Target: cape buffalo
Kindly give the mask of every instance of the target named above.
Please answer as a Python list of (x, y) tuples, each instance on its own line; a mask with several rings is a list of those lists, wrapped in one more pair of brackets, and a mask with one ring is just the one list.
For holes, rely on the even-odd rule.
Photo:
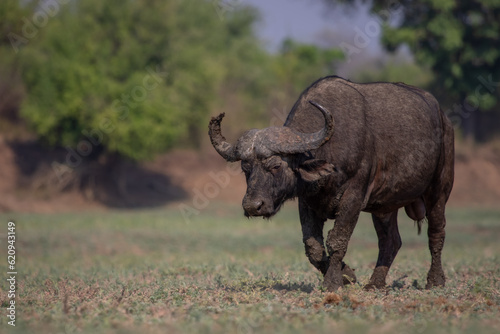
[[(419, 234), (423, 220), (428, 220), (428, 240), (432, 260), (425, 287), (444, 286), (445, 278), (441, 263), (441, 254), (445, 238), (445, 206), (452, 188), (454, 175), (454, 137), (452, 124), (441, 110), (435, 98), (429, 92), (401, 83), (355, 83), (332, 75), (316, 81), (302, 93), (290, 112), (284, 126), (248, 130), (233, 145), (227, 142), (221, 133), (220, 123), (225, 114), (212, 118), (209, 125), (209, 136), (216, 151), (227, 161), (240, 161), (247, 180), (247, 190), (242, 203), (246, 216), (272, 217), (286, 200), (297, 197), (306, 255), (311, 263), (324, 275), (324, 285), (328, 291), (333, 291), (350, 281), (355, 281), (355, 274), (343, 261), (352, 234), (361, 211), (370, 212), (378, 238), (379, 254), (375, 269), (366, 288), (384, 288), (388, 271), (402, 244), (397, 223), (398, 210), (404, 206), (407, 215), (418, 223)], [(335, 219), (334, 227), (328, 232), (325, 245), (323, 235), (324, 222), (328, 219)]]

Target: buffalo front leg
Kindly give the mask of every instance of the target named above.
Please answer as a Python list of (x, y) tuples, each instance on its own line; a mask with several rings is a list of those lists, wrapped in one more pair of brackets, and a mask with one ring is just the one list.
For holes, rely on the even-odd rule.
[(379, 289), (386, 287), (386, 277), (392, 263), (402, 245), (401, 239), (398, 228), (397, 217), (398, 210), (391, 213), (383, 215), (378, 215), (372, 214), (372, 219), (378, 238), (379, 253), (377, 263), (369, 282), (365, 287), (367, 290), (376, 288)]
[(303, 201), (299, 200), (299, 208), (300, 218), (303, 236), (303, 240), (305, 248), (305, 252), (311, 264), (315, 267), (324, 275), (326, 274), (329, 264), (329, 259), (326, 253), (324, 245), (323, 232), (324, 223), (326, 219), (319, 218)]
[(351, 193), (350, 194), (346, 191), (341, 200), (339, 207), (344, 209), (338, 212), (335, 222), (334, 227), (329, 231), (326, 243), (328, 252), (330, 257), (328, 270), (325, 276), (323, 286), (329, 291), (335, 291), (345, 283), (343, 275), (354, 275), (353, 271), (342, 261), (347, 251), (348, 244), (357, 222), (360, 212), (361, 203), (358, 201), (362, 196)]
[[(327, 273), (329, 266), (330, 259), (327, 254), (324, 245), (323, 230), (326, 219), (319, 218), (306, 204), (299, 200), (299, 210), (306, 256), (307, 256), (311, 264), (317, 268), (324, 276)], [(356, 282), (356, 277), (353, 269), (343, 262), (342, 263), (341, 271), (344, 285), (350, 284)]]

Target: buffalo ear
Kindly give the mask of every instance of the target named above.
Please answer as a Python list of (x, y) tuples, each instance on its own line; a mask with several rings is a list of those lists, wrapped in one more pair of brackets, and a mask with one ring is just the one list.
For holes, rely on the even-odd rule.
[(324, 160), (316, 159), (312, 159), (306, 161), (299, 166), (298, 171), (302, 179), (307, 182), (312, 182), (320, 180), (320, 179), (329, 175), (335, 171), (335, 166), (329, 163)]

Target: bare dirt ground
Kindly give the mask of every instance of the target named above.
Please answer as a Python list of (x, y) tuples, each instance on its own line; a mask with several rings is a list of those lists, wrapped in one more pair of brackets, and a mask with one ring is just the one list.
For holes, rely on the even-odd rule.
[[(162, 206), (181, 201), (190, 202), (194, 200), (202, 201), (206, 198), (235, 204), (240, 203), (245, 191), (245, 181), (238, 164), (234, 165), (227, 164), (213, 150), (205, 150), (201, 153), (190, 151), (174, 151), (159, 157), (153, 161), (138, 165), (127, 163), (122, 168), (125, 181), (126, 197), (118, 196), (111, 191), (106, 191), (106, 177), (100, 181), (103, 185), (100, 189), (108, 194), (100, 197), (77, 190), (71, 190), (59, 192), (49, 191), (40, 186), (43, 180), (57, 180), (51, 164), (52, 160), (63, 161), (67, 152), (63, 150), (49, 151), (35, 143), (10, 143), (0, 137), (0, 155), (3, 159), (0, 165), (0, 212), (54, 212), (91, 210), (105, 210), (109, 208), (134, 208)], [(497, 143), (481, 146), (473, 146), (457, 145), (454, 188), (450, 200), (450, 206), (485, 207), (500, 207), (500, 147)]]
[(492, 207), (496, 208), (500, 208), (500, 144), (497, 142), (492, 144), (478, 147), (464, 147), (458, 146), (456, 150), (455, 165), (455, 181), (449, 204), (456, 206)]

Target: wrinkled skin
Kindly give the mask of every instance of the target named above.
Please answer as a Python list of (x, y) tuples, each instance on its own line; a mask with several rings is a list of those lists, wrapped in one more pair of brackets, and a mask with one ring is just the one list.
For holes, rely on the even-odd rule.
[[(271, 156), (270, 158), (262, 160), (248, 161), (242, 161), (241, 168), (245, 174), (248, 188), (242, 203), (246, 216), (259, 216), (270, 217), (276, 213), (286, 199), (290, 198), (289, 194), (294, 192), (295, 184), (295, 176), (292, 170), (288, 166), (287, 162), (282, 159), (278, 156)], [(265, 185), (269, 184), (268, 187), (259, 186), (263, 180)]]
[[(445, 235), (445, 206), (453, 185), (454, 145), (453, 128), (432, 95), (420, 89), (402, 84), (381, 83), (369, 84), (356, 84), (337, 77), (328, 77), (319, 80), (306, 89), (292, 109), (283, 127), (249, 131), (241, 137), (235, 145), (228, 144), (220, 133), (220, 123), (223, 115), (213, 119), (209, 127), (212, 144), (225, 159), (231, 161), (240, 160), (247, 182), (247, 190), (242, 203), (246, 217), (272, 217), (287, 199), (298, 198), (300, 218), (306, 255), (311, 263), (324, 275), (324, 287), (333, 292), (343, 285), (357, 281), (353, 270), (342, 261), (361, 211), (370, 212), (379, 242), (379, 254), (374, 271), (366, 288), (384, 288), (388, 271), (402, 244), (398, 229), (397, 215), (399, 209), (404, 207), (408, 216), (418, 222), (419, 232), (424, 218), (428, 221), (428, 236), (432, 262), (427, 279), (427, 288), (445, 285), (445, 278), (441, 262), (441, 256)], [(335, 224), (324, 240), (323, 227), (326, 219), (335, 219)]]

